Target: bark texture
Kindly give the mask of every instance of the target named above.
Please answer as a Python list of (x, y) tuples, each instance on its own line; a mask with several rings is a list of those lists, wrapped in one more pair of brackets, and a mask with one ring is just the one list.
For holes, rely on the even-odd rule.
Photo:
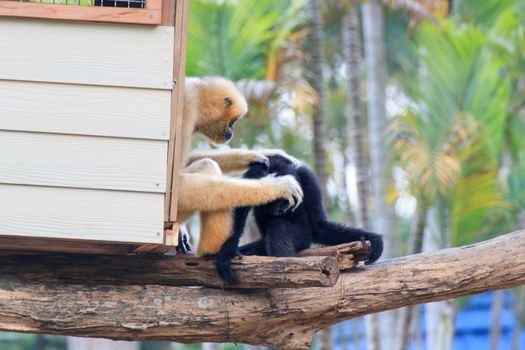
[[(227, 287), (217, 274), (212, 260), (187, 256), (177, 256), (173, 257), (152, 255), (146, 256), (115, 256), (58, 254), (45, 254), (41, 255), (26, 255), (0, 256), (0, 275), (7, 275), (46, 282), (60, 282), (123, 285), (146, 285), (155, 284), (171, 286), (190, 286)], [(233, 259), (233, 271), (238, 275), (241, 281), (235, 288), (292, 288), (333, 286), (339, 277), (339, 263), (335, 253), (326, 252), (320, 256), (311, 256), (304, 258), (286, 258), (247, 256), (242, 259)], [(365, 260), (367, 249), (358, 242), (350, 248), (350, 252), (355, 252), (356, 258), (350, 253), (344, 256), (350, 259), (352, 268), (359, 261)]]
[(365, 136), (366, 128), (363, 120), (360, 72), (361, 74), (361, 42), (359, 29), (360, 25), (356, 7), (354, 5), (345, 16), (343, 20), (343, 28), (344, 56), (347, 63), (348, 88), (347, 89), (349, 138), (352, 142), (353, 149), (352, 153), (355, 165), (359, 206), (358, 224), (362, 227), (369, 228), (368, 201), (368, 189), (370, 185), (370, 181), (368, 175), (368, 168), (365, 143)]
[(272, 346), (284, 349), (309, 349), (312, 335), (318, 330), (350, 318), (404, 306), (446, 299), (525, 284), (525, 231), (520, 231), (477, 244), (398, 258), (342, 274), (335, 286), (322, 288), (233, 290), (164, 286), (160, 285), (130, 286), (99, 285), (29, 280), (16, 276), (0, 274), (0, 330), (96, 337), (129, 340), (142, 340), (151, 339), (190, 342), (206, 341), (219, 342), (228, 341)]
[(311, 16), (311, 77), (310, 81), (318, 96), (318, 103), (313, 113), (314, 140), (315, 171), (319, 179), (321, 185), (323, 196), (323, 202), (326, 208), (328, 203), (327, 186), (328, 179), (327, 160), (327, 148), (326, 144), (327, 140), (326, 123), (326, 98), (323, 69), (324, 63), (324, 42), (323, 19), (321, 9), (322, 0), (309, 0), (309, 5)]

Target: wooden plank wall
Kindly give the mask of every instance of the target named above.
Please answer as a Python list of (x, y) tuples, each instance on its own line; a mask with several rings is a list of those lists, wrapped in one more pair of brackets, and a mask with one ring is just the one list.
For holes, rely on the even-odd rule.
[(50, 237), (61, 239), (81, 239), (136, 243), (163, 243), (164, 201), (166, 187), (167, 157), (170, 128), (170, 106), (173, 75), (173, 27), (50, 21), (0, 17), (0, 57), (0, 199), (0, 236)]
[(22, 19), (2, 17), (0, 21), (0, 46), (2, 54), (0, 56), (0, 78), (12, 80), (35, 81), (98, 85), (171, 89), (172, 83), (173, 27), (152, 26), (51, 21), (30, 19)]
[[(168, 140), (170, 124), (170, 90), (134, 89), (118, 87), (108, 87), (96, 86), (0, 80), (0, 91), (2, 111), (0, 115), (0, 130), (20, 130), (36, 132), (123, 137), (146, 139)], [(35, 111), (38, 111), (37, 119), (35, 119)]]
[(74, 238), (94, 240), (151, 243), (162, 243), (163, 196), (158, 194), (120, 191), (108, 191), (62, 188), (56, 188), (41, 186), (25, 186), (0, 184), (0, 232), (4, 234), (29, 237)]

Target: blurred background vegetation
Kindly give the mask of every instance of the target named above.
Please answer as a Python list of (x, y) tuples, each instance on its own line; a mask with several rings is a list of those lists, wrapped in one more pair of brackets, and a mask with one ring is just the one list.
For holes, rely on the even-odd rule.
[[(190, 11), (187, 62), (187, 76), (218, 75), (233, 79), (249, 100), (250, 112), (238, 125), (232, 147), (283, 148), (315, 169), (325, 189), (327, 209), (334, 219), (369, 228), (385, 235), (387, 245), (386, 258), (475, 242), (525, 227), (525, 0), (376, 0), (372, 1), (326, 0), (191, 0)], [(365, 321), (367, 349), (391, 349), (420, 348), (441, 350), (453, 348), (454, 319), (468, 299), (385, 313)], [(316, 338), (315, 347), (325, 349), (358, 349), (361, 343), (358, 320), (352, 320), (348, 326), (334, 326)], [(2, 333), (0, 337), (0, 349), (67, 349), (66, 338)], [(185, 346), (159, 342), (112, 344), (108, 349), (258, 349), (250, 346), (201, 344)], [(515, 322), (512, 349), (519, 350), (523, 319), (523, 287), (512, 291)], [(496, 345), (486, 344), (486, 349), (496, 349), (501, 330), (497, 316), (488, 331)], [(501, 314), (502, 292), (493, 293), (492, 309), (486, 316)], [(89, 349), (70, 345), (70, 349)]]

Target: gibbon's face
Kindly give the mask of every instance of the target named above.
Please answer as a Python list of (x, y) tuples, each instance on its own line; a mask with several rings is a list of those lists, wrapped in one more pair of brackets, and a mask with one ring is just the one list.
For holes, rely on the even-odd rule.
[(243, 95), (239, 92), (231, 81), (221, 78), (211, 78), (200, 92), (199, 107), (199, 118), (195, 129), (215, 143), (227, 143), (233, 137), (233, 127), (235, 123), (247, 113), (247, 103)]

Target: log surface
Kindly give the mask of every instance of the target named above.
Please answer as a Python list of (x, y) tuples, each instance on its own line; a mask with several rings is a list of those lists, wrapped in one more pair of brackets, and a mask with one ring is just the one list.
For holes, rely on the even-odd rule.
[(38, 254), (22, 255), (0, 255), (0, 275), (8, 275), (34, 281), (90, 284), (95, 285), (107, 284), (114, 285), (155, 285), (178, 286), (203, 286), (225, 288), (293, 288), (334, 286), (339, 276), (339, 264), (335, 257), (327, 256), (292, 258), (249, 256), (232, 261), (233, 270), (239, 276), (241, 283), (234, 286), (225, 285), (218, 276), (212, 260), (187, 256), (132, 255), (128, 256), (85, 255), (71, 254)]
[(286, 349), (308, 349), (313, 334), (320, 329), (349, 318), (414, 304), (436, 301), (498, 289), (514, 287), (525, 283), (525, 231), (520, 231), (477, 244), (399, 258), (343, 273), (334, 286), (321, 288), (285, 289), (232, 290), (162, 286), (99, 286), (73, 283), (28, 281), (18, 276), (0, 274), (0, 330), (137, 340), (156, 339), (183, 342), (209, 341), (218, 342), (226, 341), (266, 345)]

